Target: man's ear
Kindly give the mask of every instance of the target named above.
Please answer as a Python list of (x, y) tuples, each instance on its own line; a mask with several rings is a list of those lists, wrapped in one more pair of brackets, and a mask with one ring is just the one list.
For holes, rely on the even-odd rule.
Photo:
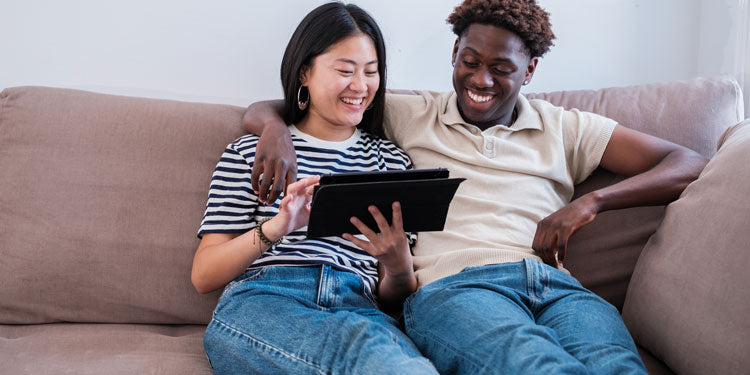
[(451, 64), (455, 67), (457, 55), (459, 47), (460, 39), (461, 38), (457, 38), (454, 44), (452, 55)]
[(538, 57), (534, 57), (529, 60), (528, 66), (527, 64), (525, 75), (525, 79), (524, 77), (525, 82), (531, 82), (532, 79), (539, 60), (539, 58)]

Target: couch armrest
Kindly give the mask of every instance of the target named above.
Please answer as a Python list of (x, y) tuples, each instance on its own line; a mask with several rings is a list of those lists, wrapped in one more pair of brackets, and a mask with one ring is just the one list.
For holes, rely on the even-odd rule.
[(750, 275), (747, 271), (750, 261), (750, 231), (747, 224), (750, 220), (750, 163), (746, 162), (750, 146), (750, 119), (727, 130), (721, 138), (719, 150), (707, 165), (700, 177), (685, 190), (680, 199), (668, 206), (663, 223), (644, 248), (632, 276), (623, 310), (623, 317), (635, 340), (676, 372), (682, 374), (731, 373), (744, 373), (750, 366), (750, 359), (747, 355), (750, 326), (747, 313), (750, 308)]

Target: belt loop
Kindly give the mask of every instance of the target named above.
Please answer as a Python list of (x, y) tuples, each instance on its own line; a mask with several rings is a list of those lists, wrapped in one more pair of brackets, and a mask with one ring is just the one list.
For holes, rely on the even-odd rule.
[(331, 279), (331, 267), (327, 265), (320, 265), (320, 276), (318, 286), (317, 295), (317, 299), (316, 304), (321, 307), (325, 308), (329, 306), (330, 303), (329, 298), (329, 294)]
[(527, 294), (533, 298), (535, 295), (534, 274), (535, 274), (534, 270), (534, 266), (533, 259), (528, 258), (524, 258), (523, 261), (525, 266), (526, 274), (526, 280)]

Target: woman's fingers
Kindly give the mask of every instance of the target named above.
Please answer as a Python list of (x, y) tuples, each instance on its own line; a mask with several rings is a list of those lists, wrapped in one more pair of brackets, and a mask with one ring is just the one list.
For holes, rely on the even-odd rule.
[(403, 223), (400, 202), (393, 202), (392, 207), (392, 227), (397, 230), (402, 231), (403, 231)]
[(355, 217), (351, 217), (350, 222), (364, 235), (371, 241), (373, 241), (373, 239), (377, 237), (377, 233), (376, 233), (372, 230), (360, 220), (359, 219)]
[(386, 232), (391, 228), (388, 222), (376, 206), (368, 206), (368, 210), (374, 219), (379, 229), (380, 233)]
[(343, 238), (351, 242), (358, 247), (364, 250), (368, 253), (374, 256), (374, 252), (372, 243), (361, 239), (352, 235), (348, 233), (346, 233), (342, 235)]
[(303, 191), (309, 188), (314, 186), (318, 184), (321, 176), (313, 176), (311, 177), (307, 177), (288, 185), (287, 190), (287, 194), (298, 194)]

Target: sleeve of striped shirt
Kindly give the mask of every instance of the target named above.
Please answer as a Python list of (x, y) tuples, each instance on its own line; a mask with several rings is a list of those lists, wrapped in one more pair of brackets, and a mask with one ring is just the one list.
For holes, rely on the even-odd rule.
[(249, 161), (235, 149), (235, 144), (230, 144), (225, 150), (213, 173), (205, 212), (198, 233), (199, 239), (206, 233), (243, 233), (255, 227), (254, 213), (258, 207), (258, 200), (251, 188), (251, 160)]

